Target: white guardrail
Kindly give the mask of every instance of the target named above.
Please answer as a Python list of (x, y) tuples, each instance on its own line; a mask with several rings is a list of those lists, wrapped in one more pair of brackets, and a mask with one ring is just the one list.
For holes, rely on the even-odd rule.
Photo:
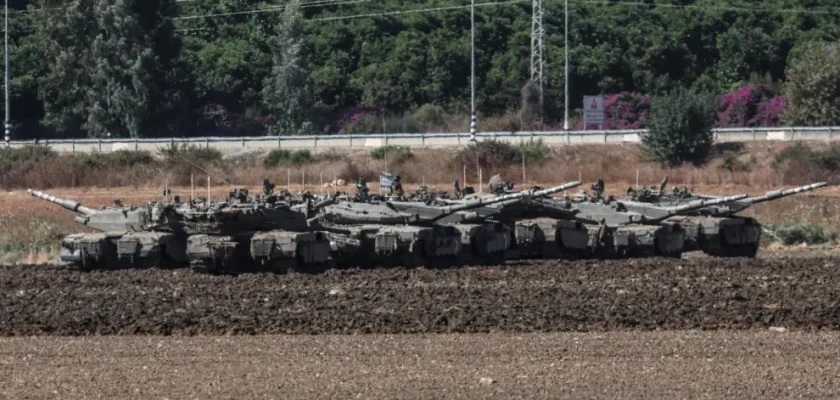
[[(48, 146), (58, 152), (68, 153), (79, 152), (107, 152), (119, 150), (141, 150), (156, 152), (159, 148), (182, 143), (215, 148), (226, 153), (246, 150), (267, 150), (279, 148), (302, 149), (368, 148), (390, 145), (417, 147), (455, 147), (469, 144), (469, 133), (397, 133), (393, 134), (347, 134), (304, 136), (217, 137), (133, 139), (60, 139), (33, 141), (11, 141), (11, 147), (20, 147), (33, 144)], [(533, 139), (541, 139), (549, 145), (604, 144), (638, 143), (646, 130), (608, 130), (590, 131), (530, 131), (508, 132), (481, 132), (476, 135), (478, 140), (492, 139), (516, 143)], [(827, 141), (840, 139), (840, 126), (832, 127), (727, 128), (713, 130), (717, 142), (820, 140)]]

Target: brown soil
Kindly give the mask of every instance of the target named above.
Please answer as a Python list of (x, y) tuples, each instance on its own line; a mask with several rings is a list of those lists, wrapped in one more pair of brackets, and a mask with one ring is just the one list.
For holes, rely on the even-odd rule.
[(235, 276), (210, 276), (182, 270), (138, 270), (82, 272), (47, 266), (0, 267), (0, 335), (175, 334), (261, 334), (266, 333), (321, 334), (331, 333), (524, 332), (704, 329), (764, 329), (776, 325), (799, 330), (840, 329), (840, 311), (838, 307), (840, 271), (834, 258), (781, 257), (755, 260), (725, 260), (705, 258), (686, 260), (653, 259), (608, 261), (514, 263), (503, 267), (479, 267), (444, 270), (413, 269), (332, 271), (318, 276), (254, 274)]
[(837, 398), (840, 393), (840, 333), (752, 332), (688, 332), (419, 335), (206, 337), (184, 338), (150, 337), (18, 338), (0, 339), (0, 398), (19, 399), (74, 398), (155, 399), (207, 398), (220, 399), (330, 399), (531, 398), (673, 399), (678, 398)]

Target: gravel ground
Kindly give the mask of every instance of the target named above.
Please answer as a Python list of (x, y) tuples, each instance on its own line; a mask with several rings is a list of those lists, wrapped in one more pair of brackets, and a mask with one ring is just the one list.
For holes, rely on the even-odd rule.
[(647, 398), (837, 398), (840, 394), (840, 332), (820, 333), (757, 331), (687, 332), (640, 332), (501, 334), (367, 335), (200, 337), (102, 337), (68, 338), (44, 337), (0, 339), (0, 398), (18, 399), (77, 398), (162, 399), (203, 398), (226, 399), (258, 398), (293, 399), (357, 398), (361, 399), (500, 398)]

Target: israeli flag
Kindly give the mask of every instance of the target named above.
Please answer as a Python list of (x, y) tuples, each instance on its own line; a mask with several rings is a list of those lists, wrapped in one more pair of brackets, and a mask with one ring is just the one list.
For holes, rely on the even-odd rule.
[(380, 188), (383, 189), (389, 189), (393, 186), (394, 175), (389, 173), (384, 172), (380, 172)]

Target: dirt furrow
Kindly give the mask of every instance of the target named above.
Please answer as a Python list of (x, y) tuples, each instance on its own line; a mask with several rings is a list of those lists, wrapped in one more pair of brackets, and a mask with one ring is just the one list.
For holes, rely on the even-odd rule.
[(597, 331), (680, 329), (765, 329), (770, 326), (807, 330), (840, 328), (840, 273), (834, 258), (748, 260), (695, 259), (691, 260), (648, 259), (644, 260), (516, 263), (501, 267), (480, 267), (446, 270), (413, 269), (332, 271), (318, 276), (255, 274), (235, 276), (208, 276), (184, 270), (136, 270), (83, 272), (48, 266), (0, 267), (0, 335), (252, 334), (275, 333), (310, 334), (337, 333), (507, 332)]

